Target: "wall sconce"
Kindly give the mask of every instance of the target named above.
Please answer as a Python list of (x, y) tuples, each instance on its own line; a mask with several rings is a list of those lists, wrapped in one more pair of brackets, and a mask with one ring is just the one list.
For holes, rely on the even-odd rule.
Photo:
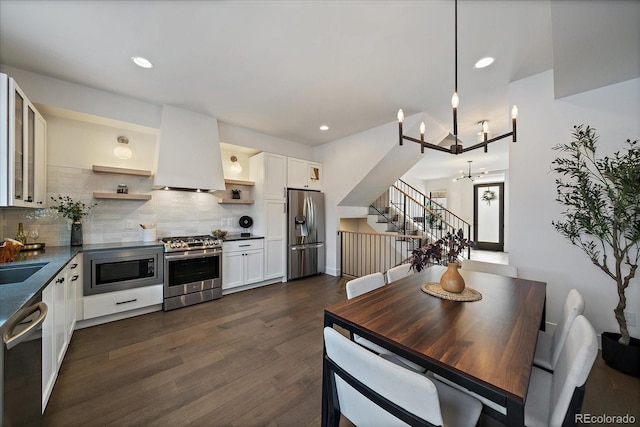
[(117, 138), (118, 144), (114, 149), (114, 154), (117, 158), (122, 159), (130, 159), (132, 156), (132, 152), (128, 145), (129, 141), (127, 137), (123, 136), (120, 136)]
[(233, 174), (239, 174), (241, 173), (243, 169), (238, 160), (236, 156), (230, 156), (232, 157), (230, 159), (232, 163), (229, 169), (229, 171)]

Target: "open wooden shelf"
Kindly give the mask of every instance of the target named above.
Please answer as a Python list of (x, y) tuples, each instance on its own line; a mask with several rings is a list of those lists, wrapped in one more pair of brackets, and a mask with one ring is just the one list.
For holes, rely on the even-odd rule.
[(253, 204), (255, 200), (247, 199), (237, 199), (219, 198), (218, 201), (219, 204)]
[(93, 172), (119, 174), (140, 176), (147, 177), (152, 177), (152, 172), (148, 170), (144, 170), (124, 168), (110, 167), (106, 166), (92, 165)]
[(112, 193), (104, 193), (94, 192), (93, 197), (97, 199), (111, 199), (134, 200), (149, 200), (153, 197), (151, 195), (143, 194), (134, 194)]
[(231, 185), (235, 185), (254, 186), (255, 184), (255, 182), (251, 181), (237, 180), (231, 179), (225, 179), (225, 184)]

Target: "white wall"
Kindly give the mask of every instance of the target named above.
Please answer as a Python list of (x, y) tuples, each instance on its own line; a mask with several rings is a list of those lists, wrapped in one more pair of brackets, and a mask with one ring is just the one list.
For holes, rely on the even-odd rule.
[(326, 273), (334, 275), (340, 275), (339, 242), (337, 234), (340, 223), (340, 218), (366, 215), (367, 208), (360, 208), (341, 207), (337, 205), (389, 150), (393, 145), (397, 145), (397, 123), (391, 123), (373, 129), (320, 146), (315, 149), (316, 160), (323, 163), (324, 173), (323, 184), (325, 195), (326, 231), (327, 240), (326, 245)]
[[(323, 187), (325, 194), (325, 200), (327, 248), (326, 273), (339, 276), (340, 258), (338, 232), (341, 218), (366, 217), (368, 206), (337, 206), (355, 189), (354, 193), (360, 191), (357, 187), (374, 168), (388, 162), (394, 162), (389, 168), (398, 168), (399, 164), (404, 164), (407, 170), (420, 160), (413, 151), (398, 145), (398, 125), (396, 121), (316, 147), (315, 152), (315, 160), (323, 163), (324, 173)], [(427, 115), (422, 113), (405, 118), (405, 129), (408, 133), (412, 132), (417, 133), (420, 120), (428, 122), (426, 140), (441, 140), (447, 132)], [(383, 188), (379, 193), (371, 196), (371, 202), (385, 190)], [(403, 172), (399, 172), (389, 183), (393, 183)], [(366, 198), (362, 193), (353, 199)], [(366, 188), (362, 191), (368, 192), (371, 188)]]
[(279, 138), (221, 122), (219, 122), (219, 131), (220, 141), (224, 143), (247, 147), (271, 153), (307, 160), (315, 160), (313, 147), (299, 143)]
[(504, 182), (505, 185), (504, 190), (505, 203), (504, 208), (504, 252), (510, 252), (510, 236), (509, 227), (511, 214), (509, 204), (510, 197), (509, 184), (509, 171), (494, 171), (496, 177), (500, 177), (500, 179), (486, 181), (482, 179), (478, 179), (473, 182), (467, 179), (460, 180), (453, 182), (453, 177), (423, 181), (423, 187), (426, 194), (437, 191), (446, 190), (447, 196), (446, 207), (455, 214), (472, 225), (472, 239), (473, 237), (473, 187), (474, 183)]
[[(84, 243), (122, 242), (139, 240), (139, 228), (126, 229), (124, 220), (131, 220), (135, 224), (156, 222), (159, 237), (174, 235), (208, 234), (216, 227), (239, 233), (238, 217), (250, 213), (250, 205), (220, 205), (215, 194), (163, 191), (152, 191), (153, 179), (118, 175), (91, 173), (92, 164), (127, 168), (151, 170), (155, 169), (162, 107), (156, 105), (5, 66), (0, 66), (1, 70), (14, 77), (30, 99), (38, 105), (48, 122), (47, 161), (47, 198), (61, 194), (91, 203), (93, 192), (114, 192), (118, 183), (129, 184), (129, 192), (152, 194), (152, 199), (146, 202), (99, 199), (97, 207), (84, 220)], [(69, 229), (67, 221), (54, 215), (47, 209), (18, 209), (0, 208), (0, 233), (4, 236), (15, 236), (18, 222), (24, 222), (27, 229), (38, 228), (41, 235), (39, 241), (51, 246), (67, 245), (69, 241)], [(313, 149), (308, 146), (225, 124), (220, 125), (220, 139), (232, 144), (248, 146), (259, 151), (269, 151), (305, 159), (313, 159)], [(112, 154), (119, 135), (128, 136), (133, 155), (129, 160), (119, 160)], [(244, 160), (248, 158), (241, 149), (236, 154)], [(242, 166), (248, 174), (249, 164), (247, 160)]]
[[(599, 136), (598, 155), (603, 156), (623, 148), (626, 140), (640, 138), (640, 78), (557, 100), (553, 98), (553, 72), (546, 72), (514, 83), (510, 87), (510, 104), (517, 104), (520, 111), (518, 122), (518, 143), (510, 145), (510, 262), (517, 266), (522, 277), (547, 282), (547, 322), (557, 323), (566, 295), (571, 288), (576, 288), (586, 299), (586, 316), (593, 324), (597, 332), (619, 330), (612, 311), (618, 300), (614, 282), (589, 261), (580, 249), (572, 245), (555, 231), (550, 221), (560, 219), (562, 208), (555, 200), (556, 194), (554, 174), (550, 172), (551, 161), (559, 155), (550, 148), (558, 144), (571, 142), (572, 126), (585, 123), (596, 129)], [(627, 311), (636, 313), (636, 321), (640, 321), (640, 277), (635, 277), (627, 291)], [(640, 337), (640, 330), (637, 326), (628, 328), (632, 336)]]

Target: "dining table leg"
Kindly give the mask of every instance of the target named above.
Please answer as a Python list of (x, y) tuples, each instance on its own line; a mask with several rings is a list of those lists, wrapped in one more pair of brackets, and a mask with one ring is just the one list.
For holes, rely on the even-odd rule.
[(511, 399), (507, 399), (506, 412), (507, 410), (505, 422), (506, 426), (515, 427), (520, 427), (524, 426), (524, 404), (516, 402)]

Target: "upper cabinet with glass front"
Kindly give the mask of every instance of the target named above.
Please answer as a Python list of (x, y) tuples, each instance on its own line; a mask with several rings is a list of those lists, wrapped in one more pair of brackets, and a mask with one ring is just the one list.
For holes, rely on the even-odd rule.
[(2, 172), (0, 176), (0, 206), (8, 206), (41, 208), (45, 206), (46, 186), (46, 122), (13, 79), (4, 74), (0, 73), (0, 119), (1, 129), (0, 136), (0, 149), (3, 155), (0, 165)]

